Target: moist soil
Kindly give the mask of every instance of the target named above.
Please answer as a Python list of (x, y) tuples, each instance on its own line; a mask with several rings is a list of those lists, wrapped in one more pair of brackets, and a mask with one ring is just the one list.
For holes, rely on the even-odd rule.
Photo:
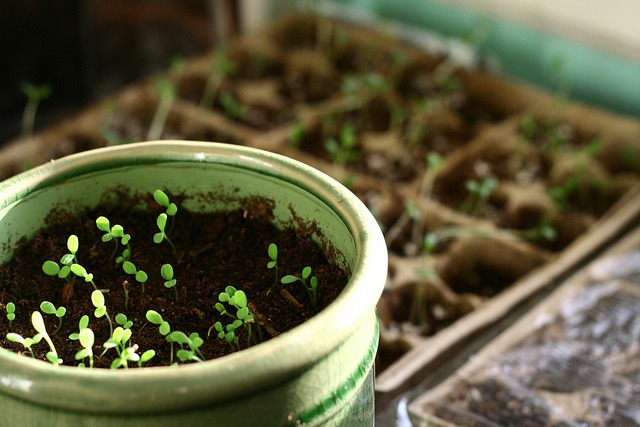
[[(80, 318), (85, 314), (90, 317), (89, 326), (95, 333), (94, 367), (107, 368), (118, 355), (112, 348), (103, 355), (103, 344), (111, 335), (106, 317), (96, 318), (91, 300), (93, 286), (77, 276), (72, 285), (59, 278), (45, 275), (41, 266), (45, 260), (59, 261), (67, 251), (66, 242), (71, 233), (79, 237), (78, 262), (94, 275), (94, 283), (105, 294), (107, 313), (115, 324), (115, 314), (124, 313), (133, 323), (130, 345), (138, 345), (138, 355), (151, 348), (157, 353), (145, 366), (171, 365), (171, 347), (157, 327), (145, 318), (146, 310), (156, 310), (171, 326), (171, 330), (190, 334), (196, 331), (205, 342), (200, 349), (205, 359), (209, 360), (237, 351), (213, 329), (208, 331), (218, 320), (227, 325), (233, 321), (231, 317), (221, 315), (215, 307), (220, 293), (229, 285), (244, 291), (259, 326), (253, 325), (251, 337), (264, 341), (302, 324), (335, 299), (345, 286), (349, 273), (336, 266), (331, 254), (320, 246), (326, 246), (314, 224), (306, 224), (296, 219), (287, 227), (280, 229), (271, 223), (273, 202), (262, 198), (244, 199), (240, 209), (227, 212), (198, 213), (179, 209), (168, 235), (177, 249), (176, 254), (165, 240), (160, 244), (153, 243), (153, 235), (157, 232), (156, 217), (162, 211), (150, 197), (143, 197), (145, 208), (130, 208), (140, 204), (140, 198), (119, 194), (117, 204), (104, 204), (81, 214), (65, 210), (55, 210), (48, 216), (48, 226), (29, 241), (22, 241), (12, 261), (0, 267), (0, 296), (3, 307), (11, 301), (16, 305), (16, 318), (10, 324), (4, 314), (0, 320), (2, 347), (30, 356), (22, 346), (6, 339), (6, 333), (13, 332), (32, 338), (36, 333), (30, 321), (32, 312), (38, 310), (42, 300), (67, 308), (60, 330), (55, 333), (59, 320), (53, 315), (43, 314), (47, 329), (65, 365), (78, 365), (74, 357), (81, 348), (79, 342), (66, 338), (77, 331)], [(94, 221), (101, 215), (108, 217), (112, 226), (119, 223), (131, 237), (132, 261), (150, 277), (143, 287), (115, 263), (115, 241), (103, 242)], [(312, 275), (318, 277), (317, 308), (313, 306), (308, 292), (300, 282), (284, 285), (276, 282), (275, 271), (266, 267), (270, 260), (267, 249), (271, 242), (278, 245), (278, 275), (299, 275), (305, 266), (312, 266)], [(172, 264), (177, 281), (178, 299), (173, 289), (166, 288), (160, 270), (164, 263)], [(242, 350), (254, 344), (245, 328), (238, 331), (238, 344)], [(44, 360), (49, 347), (44, 340), (32, 347), (36, 358)], [(312, 234), (319, 235), (320, 245), (310, 238)], [(129, 290), (127, 303), (124, 290)]]

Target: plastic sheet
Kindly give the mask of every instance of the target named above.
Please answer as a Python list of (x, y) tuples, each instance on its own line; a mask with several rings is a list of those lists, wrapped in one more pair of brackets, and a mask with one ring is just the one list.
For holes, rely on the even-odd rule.
[(640, 420), (640, 250), (605, 258), (593, 264), (589, 271), (589, 284), (572, 297), (562, 302), (557, 311), (546, 311), (536, 317), (534, 332), (496, 356), (485, 360), (478, 369), (457, 379), (445, 398), (426, 403), (427, 411), (432, 414), (436, 425), (481, 426), (560, 426), (564, 427), (609, 426), (638, 426)]

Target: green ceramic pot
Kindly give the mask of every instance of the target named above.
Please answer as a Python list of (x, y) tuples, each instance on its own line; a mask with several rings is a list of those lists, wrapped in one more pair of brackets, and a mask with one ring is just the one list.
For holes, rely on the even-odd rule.
[[(268, 152), (224, 144), (176, 141), (140, 143), (96, 150), (70, 156), (23, 173), (0, 184), (0, 242), (3, 262), (8, 260), (19, 237), (32, 235), (41, 227), (48, 212), (60, 202), (95, 206), (104, 190), (113, 187), (127, 187), (134, 191), (149, 192), (156, 188), (166, 188), (171, 192), (191, 191), (202, 193), (211, 191), (232, 192), (239, 196), (258, 194), (275, 200), (276, 222), (287, 223), (291, 216), (290, 205), (301, 218), (316, 221), (325, 237), (341, 254), (340, 261), (350, 268), (352, 275), (345, 289), (335, 301), (309, 321), (273, 339), (243, 351), (202, 363), (179, 366), (121, 370), (83, 369), (66, 366), (57, 367), (0, 348), (0, 405), (3, 425), (40, 426), (211, 426), (334, 425), (348, 426), (373, 425), (374, 413), (373, 386), (373, 363), (378, 343), (378, 328), (375, 307), (387, 277), (387, 255), (385, 242), (376, 221), (364, 205), (348, 190), (330, 177), (302, 163)], [(235, 207), (223, 205), (199, 207), (195, 204), (184, 208), (225, 209)]]

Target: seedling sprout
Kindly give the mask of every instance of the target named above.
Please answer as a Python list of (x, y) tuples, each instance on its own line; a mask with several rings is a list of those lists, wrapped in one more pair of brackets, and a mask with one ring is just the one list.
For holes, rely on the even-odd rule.
[(173, 288), (175, 293), (175, 298), (177, 302), (179, 297), (178, 290), (176, 286), (177, 281), (174, 277), (174, 271), (172, 265), (167, 263), (162, 265), (161, 270), (161, 275), (165, 281), (163, 285), (167, 288)]
[(14, 302), (10, 302), (6, 304), (5, 308), (6, 312), (6, 316), (9, 322), (9, 326), (11, 326), (13, 319), (14, 321), (16, 316), (15, 312), (16, 308)]
[[(307, 266), (303, 268), (300, 276), (290, 275), (286, 275), (282, 277), (281, 282), (283, 284), (289, 284), (298, 281), (303, 284), (308, 293), (313, 306), (317, 311), (317, 292), (318, 280), (316, 276), (311, 276), (312, 270), (310, 266)], [(309, 280), (307, 283), (307, 278)]]
[(274, 269), (275, 279), (274, 283), (278, 283), (278, 249), (276, 243), (271, 243), (268, 247), (268, 255), (270, 260), (267, 264), (267, 269)]
[(43, 313), (51, 315), (55, 315), (58, 319), (58, 325), (56, 329), (52, 333), (52, 335), (56, 335), (62, 326), (63, 318), (66, 313), (66, 308), (62, 306), (56, 308), (54, 304), (48, 301), (43, 301), (40, 305), (40, 309)]

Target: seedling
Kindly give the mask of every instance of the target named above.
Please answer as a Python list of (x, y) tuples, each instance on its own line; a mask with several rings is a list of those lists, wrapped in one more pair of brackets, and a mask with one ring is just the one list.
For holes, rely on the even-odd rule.
[(325, 148), (329, 154), (334, 165), (339, 166), (344, 166), (347, 164), (357, 160), (360, 154), (357, 149), (357, 139), (354, 128), (349, 124), (345, 124), (342, 128), (339, 141), (334, 138), (328, 138), (324, 143)]
[[(442, 167), (444, 162), (440, 154), (436, 152), (429, 152), (425, 159), (427, 168), (423, 174), (419, 191), (419, 197), (427, 199), (431, 198), (433, 187), (438, 170)], [(423, 234), (424, 230), (424, 224), (422, 212), (417, 210), (413, 225), (411, 238), (413, 242), (418, 242)]]
[(475, 180), (469, 180), (465, 182), (465, 187), (469, 193), (467, 197), (463, 202), (461, 206), (461, 210), (470, 214), (471, 215), (476, 215), (483, 210), (489, 198), (498, 185), (498, 181), (492, 177), (487, 177), (479, 182)]
[(126, 329), (130, 329), (133, 325), (133, 321), (128, 319), (126, 315), (123, 313), (118, 313), (115, 317), (116, 323)]
[(519, 234), (523, 238), (530, 241), (540, 241), (538, 240), (554, 241), (558, 238), (557, 230), (553, 226), (549, 218), (547, 217), (542, 217), (538, 223), (536, 227), (530, 230), (512, 230), (515, 234)]
[[(156, 140), (161, 138), (166, 122), (167, 118), (176, 95), (176, 87), (167, 77), (157, 77), (155, 81), (155, 85), (160, 97), (160, 99), (146, 137), (147, 140)], [(179, 73), (184, 66), (184, 61), (179, 61), (179, 60), (172, 63), (173, 73)]]
[(578, 186), (578, 181), (575, 176), (573, 176), (565, 180), (563, 184), (558, 186), (552, 187), (548, 189), (548, 193), (559, 209), (565, 211), (569, 209), (570, 205), (569, 199), (572, 194), (577, 190)]
[(56, 329), (52, 333), (52, 335), (56, 335), (62, 326), (63, 318), (66, 313), (66, 308), (62, 306), (56, 308), (54, 304), (48, 301), (43, 301), (40, 305), (40, 310), (46, 314), (55, 315), (58, 319), (58, 325)]
[(117, 252), (119, 247), (118, 239), (120, 239), (120, 243), (123, 247), (123, 251), (116, 259), (116, 264), (121, 264), (129, 259), (131, 255), (131, 250), (129, 242), (131, 238), (130, 234), (124, 232), (123, 226), (118, 224), (111, 226), (109, 219), (104, 216), (101, 216), (96, 219), (96, 224), (97, 228), (105, 233), (101, 238), (102, 242), (108, 242), (112, 240), (115, 242), (114, 256)]
[(535, 117), (531, 114), (525, 114), (522, 118), (520, 124), (520, 130), (523, 136), (527, 142), (532, 143), (534, 139), (536, 130), (536, 122)]
[[(255, 317), (248, 307), (248, 301), (245, 293), (241, 290), (236, 290), (236, 288), (232, 286), (227, 286), (224, 291), (219, 294), (218, 298), (220, 302), (216, 303), (215, 306), (218, 311), (221, 315), (226, 315), (235, 320), (239, 320), (248, 332), (248, 345), (252, 342), (250, 341), (256, 342), (255, 336), (253, 338), (251, 324), (255, 322)], [(225, 303), (236, 309), (235, 315), (228, 311), (224, 304)], [(209, 333), (215, 325), (209, 329)]]
[[(89, 317), (90, 316), (84, 315), (80, 318), (79, 322), (79, 326), (78, 330), (80, 331), (83, 329), (88, 328), (89, 322)], [(73, 333), (69, 335), (69, 339), (72, 340), (78, 340), (79, 338), (79, 332), (77, 333)]]
[[(237, 336), (235, 332), (237, 328), (242, 327), (243, 321), (237, 319), (230, 323), (225, 326), (218, 320), (213, 326), (218, 333), (218, 338), (226, 340), (230, 345), (233, 351), (240, 350), (239, 341)], [(210, 334), (212, 328), (210, 328), (209, 333)]]
[(147, 350), (141, 355), (137, 354), (139, 346), (135, 344), (128, 346), (132, 333), (129, 328), (118, 326), (113, 332), (112, 336), (104, 343), (105, 351), (113, 347), (119, 355), (112, 362), (110, 366), (111, 369), (117, 369), (121, 367), (127, 369), (129, 366), (129, 362), (136, 362), (140, 368), (144, 362), (146, 362), (155, 356), (155, 350)]
[(228, 57), (227, 51), (221, 49), (215, 53), (212, 63), (212, 67), (203, 90), (200, 102), (200, 107), (210, 108), (212, 107), (220, 87), (225, 77), (233, 75), (237, 72), (237, 64)]
[(9, 326), (11, 326), (12, 322), (15, 318), (16, 317), (15, 312), (16, 308), (14, 302), (10, 302), (6, 304), (5, 308), (6, 312), (6, 316), (9, 322)]
[(6, 338), (10, 341), (15, 342), (21, 344), (24, 348), (30, 352), (32, 358), (35, 358), (35, 355), (33, 351), (32, 346), (39, 343), (42, 338), (42, 334), (37, 334), (32, 337), (26, 337), (26, 338), (19, 334), (15, 333), (7, 333)]
[(73, 293), (73, 281), (69, 274), (72, 272), (77, 276), (83, 278), (87, 282), (91, 283), (95, 290), (97, 287), (93, 280), (93, 275), (87, 272), (85, 268), (79, 264), (76, 255), (79, 248), (79, 241), (77, 235), (70, 235), (67, 241), (67, 247), (69, 252), (61, 257), (60, 261), (60, 265), (54, 261), (50, 260), (45, 261), (42, 266), (43, 272), (50, 276), (56, 276), (65, 280), (66, 284), (63, 294), (65, 300), (68, 300)]
[(175, 254), (177, 252), (176, 248), (170, 238), (168, 237), (166, 229), (168, 217), (171, 217), (172, 221), (170, 228), (171, 230), (173, 228), (174, 218), (177, 212), (178, 208), (176, 204), (171, 202), (167, 194), (161, 190), (154, 190), (153, 196), (155, 201), (161, 206), (166, 207), (165, 212), (159, 214), (156, 220), (156, 222), (159, 232), (154, 235), (153, 239), (156, 244), (160, 244), (163, 241), (167, 241)]
[(172, 288), (174, 289), (176, 301), (178, 301), (179, 296), (178, 294), (178, 290), (176, 286), (177, 281), (174, 277), (174, 272), (173, 267), (169, 264), (163, 264), (161, 268), (161, 276), (165, 279), (164, 286), (167, 288)]
[(113, 325), (109, 315), (108, 316), (107, 310), (105, 305), (105, 301), (104, 294), (99, 290), (94, 290), (91, 295), (91, 299), (92, 303), (95, 307), (94, 314), (96, 318), (106, 317), (109, 324), (110, 330), (110, 335), (113, 335)]
[(199, 348), (203, 345), (204, 341), (200, 338), (198, 333), (194, 332), (188, 336), (184, 333), (180, 331), (175, 331), (168, 335), (167, 339), (177, 343), (182, 347), (187, 345), (188, 349), (182, 348), (176, 352), (177, 357), (183, 362), (193, 361), (198, 362), (203, 362), (204, 358)]
[[(286, 275), (282, 277), (281, 282), (283, 284), (289, 284), (298, 281), (303, 284), (308, 293), (313, 306), (317, 311), (317, 292), (318, 280), (316, 276), (311, 276), (312, 270), (310, 266), (307, 266), (303, 268), (300, 276), (290, 275)], [(309, 280), (307, 283), (307, 278)]]
[(292, 145), (296, 147), (300, 147), (303, 139), (307, 132), (307, 127), (302, 123), (296, 123), (292, 128), (289, 136), (289, 140)]
[(109, 349), (114, 348), (118, 354), (118, 357), (114, 359), (110, 366), (111, 369), (117, 369), (121, 367), (128, 368), (128, 361), (139, 362), (141, 357), (137, 353), (138, 345), (127, 346), (130, 340), (132, 333), (130, 329), (119, 326), (113, 330), (110, 338), (103, 344), (106, 352)]
[(219, 102), (225, 114), (233, 119), (238, 120), (242, 120), (247, 117), (248, 112), (247, 107), (239, 103), (238, 100), (229, 92), (225, 91), (220, 94)]
[(147, 320), (153, 324), (158, 325), (160, 334), (166, 338), (167, 342), (169, 342), (171, 347), (170, 358), (170, 363), (173, 364), (174, 346), (174, 340), (170, 339), (169, 335), (171, 331), (171, 327), (169, 323), (163, 319), (161, 315), (157, 311), (153, 310), (148, 310), (146, 313)]
[(145, 284), (148, 279), (148, 276), (146, 272), (142, 270), (138, 270), (134, 263), (130, 261), (125, 261), (122, 266), (123, 270), (128, 274), (134, 276), (135, 280), (141, 284), (142, 293), (145, 293)]
[(22, 82), (21, 89), (27, 98), (27, 103), (23, 112), (21, 128), (22, 127), (21, 133), (22, 137), (30, 137), (33, 135), (35, 118), (36, 113), (40, 102), (50, 96), (52, 91), (51, 87), (48, 85), (44, 85), (38, 86), (28, 82)]
[[(82, 360), (88, 357), (89, 359), (89, 367), (93, 369), (93, 354), (94, 334), (92, 330), (88, 328), (84, 328), (80, 330), (78, 335), (78, 339), (80, 343), (83, 348), (75, 354), (75, 360)], [(79, 365), (84, 367), (84, 362)]]
[(46, 355), (46, 359), (53, 364), (56, 365), (62, 364), (63, 360), (59, 358), (56, 350), (52, 340), (47, 332), (42, 315), (39, 311), (34, 311), (31, 318), (33, 327), (38, 333), (47, 343), (50, 349), (50, 350)]
[(267, 264), (267, 269), (274, 269), (275, 275), (275, 279), (274, 283), (278, 283), (278, 249), (276, 243), (271, 243), (268, 247), (268, 255), (270, 260)]

